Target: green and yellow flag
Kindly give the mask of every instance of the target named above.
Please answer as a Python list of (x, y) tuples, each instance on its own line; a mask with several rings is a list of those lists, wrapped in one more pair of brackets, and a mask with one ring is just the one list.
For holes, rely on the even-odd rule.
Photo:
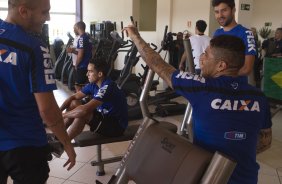
[(269, 97), (275, 99), (282, 100), (282, 58), (265, 58), (264, 62), (264, 66), (263, 85), (263, 91), (267, 97)]

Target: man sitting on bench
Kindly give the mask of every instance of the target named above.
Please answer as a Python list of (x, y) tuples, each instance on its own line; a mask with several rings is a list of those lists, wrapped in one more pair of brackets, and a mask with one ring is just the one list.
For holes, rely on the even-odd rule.
[[(92, 59), (89, 63), (87, 70), (87, 76), (90, 83), (85, 86), (82, 90), (74, 94), (64, 101), (64, 103), (60, 106), (61, 111), (67, 110), (63, 114), (64, 122), (69, 136), (72, 140), (83, 131), (85, 125), (87, 124), (90, 126), (90, 130), (96, 133), (106, 136), (110, 137), (121, 136), (124, 132), (128, 125), (128, 115), (127, 104), (125, 96), (123, 92), (117, 86), (115, 82), (110, 79), (106, 77), (107, 73), (108, 67), (105, 60), (99, 59)], [(55, 153), (53, 154), (59, 158), (63, 152), (63, 149), (60, 145), (56, 144), (57, 146), (53, 149)], [(91, 96), (91, 100), (85, 104), (81, 104), (80, 100), (88, 96)]]

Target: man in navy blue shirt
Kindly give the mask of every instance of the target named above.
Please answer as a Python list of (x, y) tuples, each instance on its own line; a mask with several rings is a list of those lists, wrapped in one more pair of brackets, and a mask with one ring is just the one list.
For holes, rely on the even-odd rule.
[(84, 22), (83, 21), (79, 21), (74, 25), (74, 29), (75, 35), (79, 36), (78, 37), (76, 42), (73, 48), (67, 48), (67, 52), (76, 55), (74, 63), (74, 72), (75, 86), (76, 92), (80, 91), (83, 86), (88, 83), (86, 75), (87, 71), (87, 68), (89, 61), (92, 57), (92, 45), (90, 41), (90, 37), (85, 33), (86, 26)]
[(50, 8), (50, 4), (49, 0), (8, 0), (8, 15), (5, 21), (0, 20), (0, 118), (0, 183), (6, 183), (9, 175), (17, 184), (41, 184), (46, 183), (49, 175), (48, 156), (50, 153), (43, 121), (49, 128), (63, 145), (66, 152), (69, 157), (64, 166), (68, 165), (68, 170), (74, 166), (76, 156), (70, 140), (64, 128), (63, 119), (59, 108), (55, 100), (52, 90), (56, 90), (56, 84), (54, 78), (53, 67), (48, 48), (42, 41), (32, 35), (41, 33), (44, 22), (50, 19), (49, 12)]
[[(116, 83), (107, 77), (107, 73), (108, 67), (105, 60), (98, 58), (94, 59), (89, 62), (87, 70), (87, 75), (89, 82), (82, 90), (69, 97), (60, 107), (62, 111), (67, 110), (63, 115), (68, 133), (71, 139), (72, 139), (81, 133), (85, 125), (88, 124), (91, 130), (97, 133), (107, 136), (113, 137), (122, 135), (128, 124), (128, 119), (127, 102), (124, 94), (122, 90), (117, 87)], [(79, 104), (78, 100), (80, 100), (87, 96), (91, 96), (91, 100), (85, 104)]]
[(241, 183), (253, 184), (257, 183), (257, 178), (259, 166), (256, 162), (256, 152), (260, 152), (270, 147), (271, 141), (271, 120), (270, 111), (267, 100), (263, 93), (258, 89), (249, 85), (246, 80), (239, 77), (238, 72), (244, 65), (245, 53), (245, 47), (243, 42), (240, 38), (229, 35), (221, 35), (214, 38), (210, 41), (210, 45), (200, 57), (200, 65), (203, 76), (195, 75), (190, 73), (177, 70), (165, 62), (158, 53), (149, 47), (147, 43), (141, 37), (137, 30), (134, 26), (129, 26), (124, 29), (137, 47), (141, 56), (148, 66), (154, 71), (172, 88), (178, 93), (185, 97), (191, 103), (193, 110), (193, 136), (194, 143), (213, 152), (218, 151), (227, 155), (236, 160), (237, 165), (229, 181), (230, 184)]
[[(256, 45), (255, 41), (254, 36), (251, 30), (248, 29), (237, 23), (235, 19), (235, 13), (236, 11), (235, 4), (234, 0), (212, 0), (212, 5), (214, 8), (215, 17), (221, 27), (215, 31), (214, 36), (213, 34), (214, 37), (219, 35), (226, 34), (236, 36), (242, 39), (245, 45), (245, 61), (243, 66), (239, 71), (239, 75), (241, 76), (245, 76), (245, 80), (249, 80), (249, 83), (254, 85), (254, 78), (253, 67), (255, 59), (256, 54)], [(246, 77), (249, 76), (249, 79)]]

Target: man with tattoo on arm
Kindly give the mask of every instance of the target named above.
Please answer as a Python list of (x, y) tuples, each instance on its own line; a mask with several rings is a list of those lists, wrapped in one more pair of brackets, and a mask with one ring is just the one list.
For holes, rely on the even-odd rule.
[(229, 35), (221, 35), (212, 39), (210, 45), (200, 57), (200, 65), (203, 76), (194, 75), (190, 73), (177, 70), (165, 62), (158, 53), (151, 49), (145, 41), (141, 37), (137, 30), (134, 26), (127, 26), (124, 30), (137, 47), (141, 56), (148, 66), (160, 76), (172, 88), (178, 93), (188, 99), (192, 106), (193, 110), (192, 118), (193, 122), (194, 144), (198, 145), (213, 152), (218, 151), (227, 155), (234, 159), (238, 163), (228, 183), (244, 183), (253, 184), (257, 183), (257, 179), (259, 166), (256, 162), (256, 152), (260, 152), (270, 147), (272, 134), (271, 129), (272, 125), (270, 111), (267, 100), (263, 93), (258, 89), (249, 85), (246, 80), (239, 77), (238, 72), (244, 64), (245, 54), (244, 55), (245, 47), (243, 41), (237, 37)]

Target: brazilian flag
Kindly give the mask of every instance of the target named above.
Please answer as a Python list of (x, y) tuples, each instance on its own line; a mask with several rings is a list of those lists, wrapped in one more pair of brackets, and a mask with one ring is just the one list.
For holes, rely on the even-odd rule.
[(264, 67), (263, 86), (263, 90), (265, 94), (267, 97), (279, 100), (282, 100), (282, 58), (265, 58), (264, 63)]

